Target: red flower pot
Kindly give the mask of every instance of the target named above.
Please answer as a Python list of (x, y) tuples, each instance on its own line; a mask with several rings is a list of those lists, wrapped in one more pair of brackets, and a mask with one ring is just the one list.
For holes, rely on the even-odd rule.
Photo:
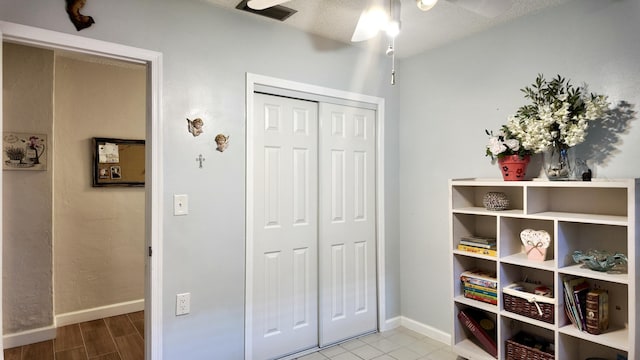
[(530, 156), (528, 155), (521, 157), (518, 155), (508, 155), (498, 159), (498, 163), (500, 167), (503, 177), (504, 181), (516, 181), (525, 179), (526, 171), (528, 164), (530, 160)]

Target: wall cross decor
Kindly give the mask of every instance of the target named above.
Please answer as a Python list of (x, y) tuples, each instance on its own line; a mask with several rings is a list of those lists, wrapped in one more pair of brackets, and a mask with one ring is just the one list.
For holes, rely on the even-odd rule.
[(200, 155), (195, 159), (198, 163), (199, 161), (199, 168), (203, 168), (203, 163), (206, 159), (204, 158), (202, 154), (198, 154)]

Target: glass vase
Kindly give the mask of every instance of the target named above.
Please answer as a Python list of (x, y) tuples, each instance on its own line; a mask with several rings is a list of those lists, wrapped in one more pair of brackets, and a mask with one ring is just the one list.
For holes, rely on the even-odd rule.
[(546, 175), (549, 180), (568, 180), (572, 179), (573, 173), (573, 163), (574, 159), (573, 148), (562, 144), (556, 144), (549, 147), (543, 154), (543, 164)]

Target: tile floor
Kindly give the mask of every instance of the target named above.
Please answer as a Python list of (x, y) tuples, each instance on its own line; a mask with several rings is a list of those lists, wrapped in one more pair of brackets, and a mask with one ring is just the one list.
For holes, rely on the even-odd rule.
[[(60, 328), (59, 335), (56, 340), (4, 350), (5, 360), (86, 360), (143, 360), (143, 313), (139, 312)], [(451, 351), (450, 346), (405, 328), (400, 327), (386, 332), (368, 335), (298, 358), (298, 360), (462, 360)]]
[(450, 346), (405, 328), (401, 327), (385, 332), (368, 335), (298, 358), (298, 360), (420, 360), (458, 360), (462, 359), (452, 352)]

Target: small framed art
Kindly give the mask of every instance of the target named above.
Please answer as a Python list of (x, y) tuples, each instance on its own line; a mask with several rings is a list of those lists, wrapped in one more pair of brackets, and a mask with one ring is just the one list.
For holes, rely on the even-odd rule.
[(3, 170), (47, 170), (47, 135), (43, 134), (8, 132), (4, 132), (3, 137)]

